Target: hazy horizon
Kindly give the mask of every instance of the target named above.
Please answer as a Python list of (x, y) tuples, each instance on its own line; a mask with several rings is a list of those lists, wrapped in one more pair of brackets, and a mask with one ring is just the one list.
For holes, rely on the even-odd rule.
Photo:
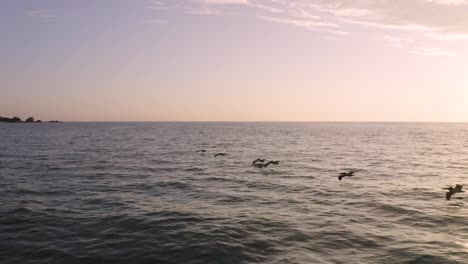
[(0, 3), (0, 61), (0, 116), (70, 121), (195, 122), (468, 122), (468, 80), (466, 76), (468, 47), (467, 0), (386, 0), (382, 1), (314, 0), (164, 0), (154, 1), (100, 0), (89, 2), (47, 0), (29, 1), (4, 1)]
[[(407, 124), (416, 123), (459, 123), (461, 124), (468, 123), (468, 121), (378, 121), (374, 120), (366, 121), (348, 121), (334, 120), (328, 121), (298, 120), (294, 121), (282, 120), (270, 120), (266, 121), (262, 120), (229, 120), (231, 121), (223, 120), (113, 120), (115, 121), (109, 120), (58, 120), (56, 121), (71, 123), (409, 123)], [(36, 118), (33, 116), (28, 116), (28, 118), (31, 117), (35, 118), (36, 122), (38, 120), (45, 122), (54, 120)], [(16, 115), (9, 116), (7, 118), (18, 117), (23, 121), (27, 119)], [(4, 116), (0, 115), (0, 117), (6, 117), (8, 116)]]

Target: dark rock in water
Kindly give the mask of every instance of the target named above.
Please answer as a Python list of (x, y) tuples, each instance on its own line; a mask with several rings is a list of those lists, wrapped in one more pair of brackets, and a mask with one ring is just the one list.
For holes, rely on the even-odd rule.
[(35, 122), (35, 121), (34, 117), (30, 117), (26, 119), (25, 122), (30, 123)]
[(38, 123), (42, 123), (42, 121), (40, 120), (35, 121)]
[(58, 123), (61, 121), (55, 120), (52, 120), (47, 122), (51, 123)]
[(23, 121), (20, 118), (16, 117), (11, 118), (5, 117), (0, 117), (0, 122), (16, 123), (21, 122)]
[(18, 123), (23, 121), (18, 117), (14, 116), (16, 117), (11, 118), (10, 121), (10, 122), (14, 123)]

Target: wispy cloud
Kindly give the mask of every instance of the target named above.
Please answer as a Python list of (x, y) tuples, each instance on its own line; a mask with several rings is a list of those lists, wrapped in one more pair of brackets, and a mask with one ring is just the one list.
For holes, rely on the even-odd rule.
[(458, 57), (459, 55), (457, 52), (435, 47), (426, 47), (419, 45), (412, 40), (407, 38), (403, 38), (386, 35), (383, 39), (387, 42), (393, 47), (407, 50), (409, 53), (422, 56), (441, 57)]
[(167, 24), (168, 22), (167, 20), (151, 19), (147, 19), (149, 20), (144, 20), (145, 23), (150, 24)]
[(421, 31), (429, 36), (441, 39), (447, 35), (455, 35), (459, 36), (468, 34), (468, 24), (466, 21), (468, 6), (468, 1), (462, 0), (382, 0), (378, 1), (370, 0), (357, 1), (345, 0), (330, 0), (328, 1), (319, 1), (314, 7), (334, 15), (338, 19), (346, 23), (357, 23), (363, 25), (380, 27), (389, 29)]
[(315, 30), (327, 27), (328, 28), (336, 28), (340, 27), (340, 26), (336, 24), (323, 22), (320, 18), (314, 19), (299, 19), (287, 17), (280, 17), (262, 16), (258, 16), (258, 18), (268, 21), (283, 23), (290, 24), (297, 26), (303, 27), (309, 29), (313, 29)]
[(440, 48), (422, 47), (418, 47), (420, 48), (415, 48), (409, 51), (411, 53), (422, 56), (429, 56), (433, 57), (437, 56), (438, 57), (442, 56), (447, 57), (445, 56), (452, 57), (459, 55), (456, 53), (458, 52), (450, 51)]
[(167, 10), (169, 9), (169, 5), (167, 3), (161, 2), (163, 1), (152, 0), (151, 2), (150, 0), (148, 7), (153, 10)]
[(163, 11), (176, 10), (180, 11), (185, 14), (202, 15), (218, 15), (228, 13), (219, 6), (228, 6), (234, 4), (244, 4), (248, 1), (230, 0), (174, 0), (170, 1), (158, 0), (149, 0), (148, 3), (148, 8), (155, 11)]
[(208, 4), (247, 4), (249, 3), (248, 0), (193, 0), (191, 1), (198, 2)]
[(206, 6), (201, 6), (199, 7), (184, 7), (180, 8), (185, 10), (183, 12), (187, 14), (204, 15), (218, 15), (222, 14), (221, 10), (212, 7)]
[(28, 16), (34, 18), (53, 18), (57, 16), (50, 10), (31, 10), (27, 12), (27, 14)]
[(439, 40), (467, 40), (468, 38), (468, 34), (460, 33), (428, 33), (429, 36)]
[(157, 10), (178, 9), (187, 14), (210, 15), (244, 14), (253, 16), (262, 20), (278, 23), (284, 23), (308, 29), (324, 31), (334, 34), (346, 34), (350, 25), (380, 28), (384, 30), (400, 30), (420, 32), (424, 36), (439, 40), (468, 40), (468, 0), (157, 0), (152, 0), (149, 8)]
[(284, 12), (284, 10), (280, 8), (274, 7), (276, 6), (272, 6), (261, 4), (253, 3), (249, 3), (249, 6), (253, 8), (255, 8), (266, 11), (270, 13), (280, 13)]
[(468, 1), (466, 0), (427, 0), (430, 2), (439, 3), (437, 4), (452, 5), (461, 5), (468, 4)]

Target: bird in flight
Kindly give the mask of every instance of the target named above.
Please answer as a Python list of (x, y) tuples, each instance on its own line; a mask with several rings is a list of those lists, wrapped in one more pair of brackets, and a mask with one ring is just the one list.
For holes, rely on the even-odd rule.
[(340, 181), (345, 177), (350, 177), (354, 176), (355, 171), (352, 171), (352, 170), (348, 172), (343, 172), (339, 174), (338, 178)]
[(221, 156), (225, 156), (228, 154), (224, 153), (218, 153), (214, 155), (214, 157)]
[(279, 164), (279, 161), (268, 161), (265, 159), (257, 159), (253, 161), (252, 164), (254, 166), (262, 168), (269, 166), (271, 164), (275, 164), (275, 165)]
[(458, 184), (456, 184), (455, 188), (451, 187), (446, 188), (442, 188), (449, 191), (447, 192), (446, 193), (446, 199), (449, 200), (451, 199), (452, 195), (457, 194), (455, 193), (459, 193), (466, 192), (462, 190), (463, 186)]
[(199, 152), (204, 153), (208, 150), (202, 149), (201, 150), (197, 150), (196, 153), (201, 153)]

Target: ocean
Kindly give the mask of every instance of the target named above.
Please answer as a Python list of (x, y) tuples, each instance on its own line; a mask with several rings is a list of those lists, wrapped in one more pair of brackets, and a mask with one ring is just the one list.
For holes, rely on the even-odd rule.
[[(455, 194), (449, 202), (445, 198), (445, 187), (464, 184), (468, 187), (468, 124), (457, 123), (166, 123), (72, 122), (68, 123), (0, 124), (0, 263), (113, 263), (178, 263), (182, 264), (213, 263), (468, 263), (468, 192)], [(252, 166), (252, 161), (258, 158), (281, 161), (264, 168)], [(355, 176), (337, 180), (338, 173), (355, 169)], [(228, 155), (214, 157), (219, 151)], [(195, 153), (201, 149), (206, 149), (206, 153)]]

